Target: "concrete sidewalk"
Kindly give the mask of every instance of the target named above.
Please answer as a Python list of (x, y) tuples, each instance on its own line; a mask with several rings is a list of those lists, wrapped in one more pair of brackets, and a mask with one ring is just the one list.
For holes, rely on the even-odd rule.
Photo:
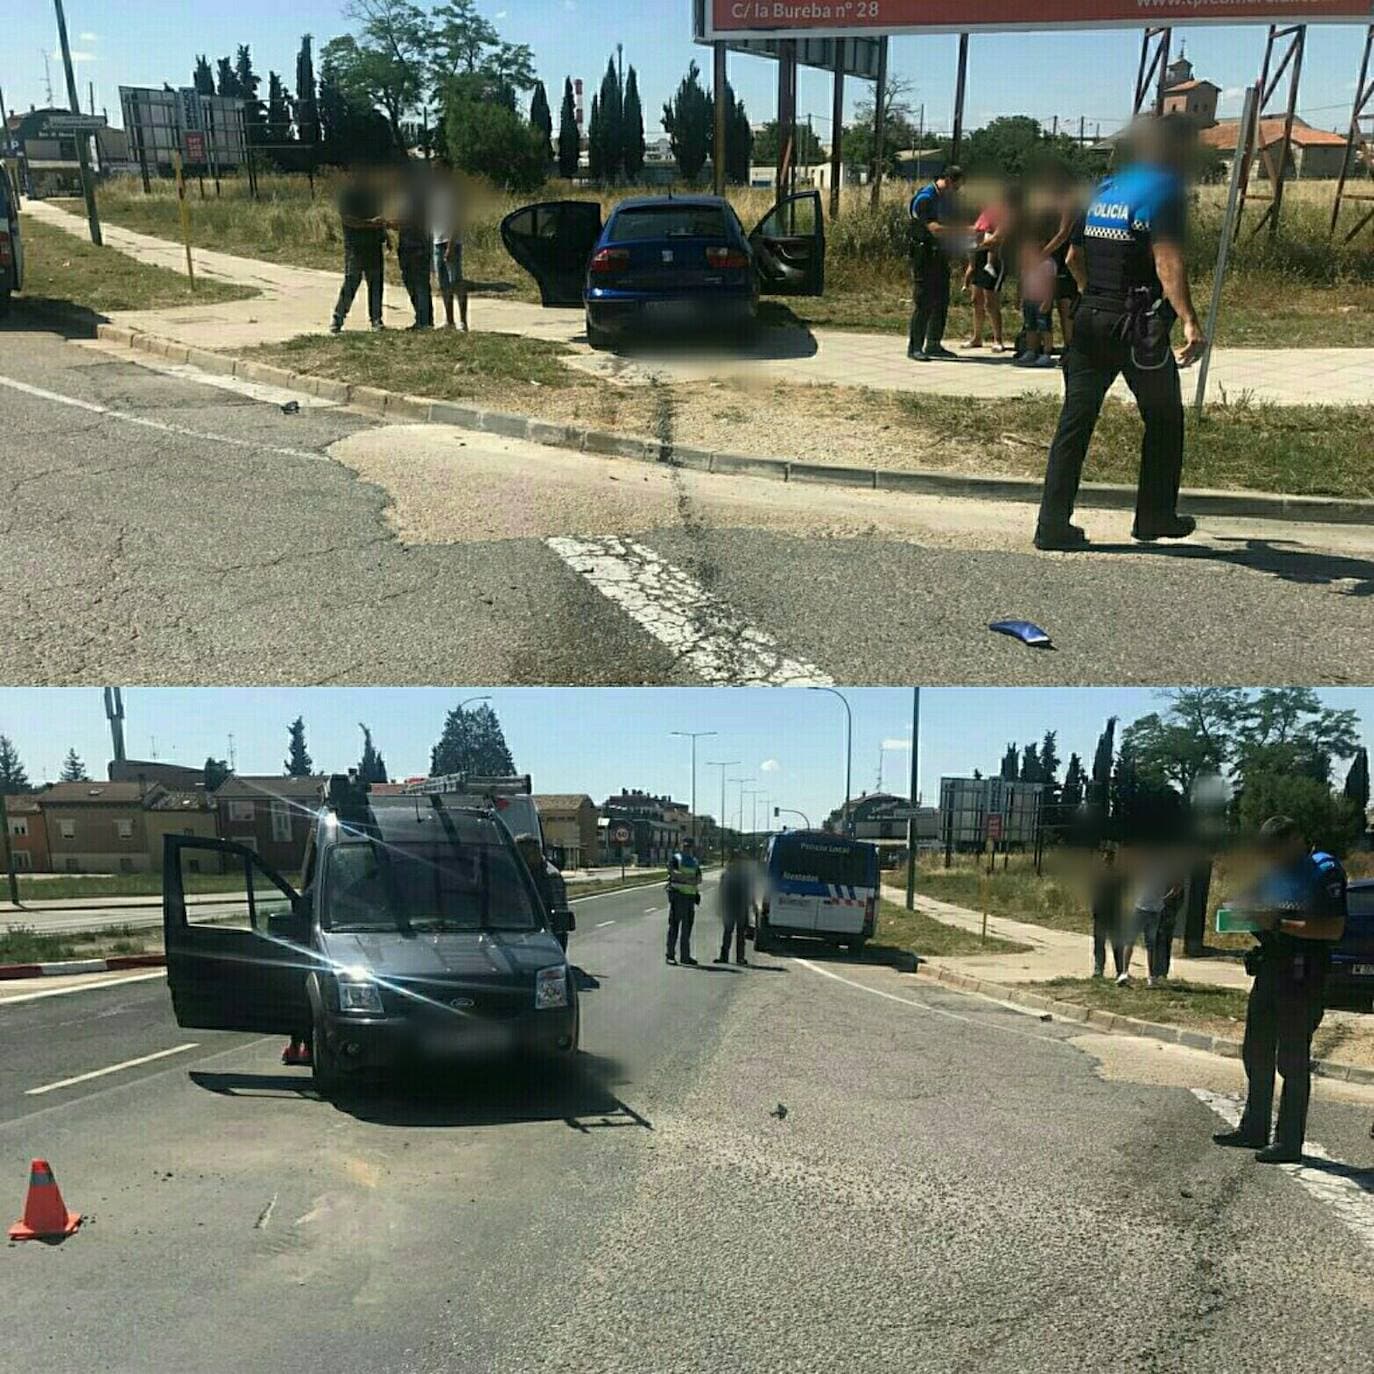
[[(988, 935), (1031, 946), (1029, 951), (1019, 954), (995, 954), (940, 958), (940, 964), (979, 978), (1009, 984), (1042, 981), (1063, 977), (1082, 978), (1092, 974), (1092, 936), (1059, 930), (990, 914), (987, 923)], [(1217, 957), (1200, 959), (1175, 956), (1170, 967), (1173, 979), (1248, 990), (1251, 981), (1239, 960)], [(916, 907), (936, 920), (976, 933), (981, 932), (982, 913), (917, 894)], [(1137, 949), (1130, 965), (1133, 977), (1145, 977), (1144, 950)], [(904, 906), (906, 892), (896, 887), (884, 887), (881, 894), (888, 900)]]
[[(1063, 390), (1059, 370), (1017, 369), (1005, 357), (980, 350), (956, 362), (910, 363), (902, 335), (793, 327), (762, 330), (755, 346), (728, 360), (632, 357), (592, 352), (584, 342), (581, 310), (545, 309), (533, 303), (478, 296), (471, 303), (474, 328), (559, 342), (573, 348), (570, 364), (620, 384), (718, 379), (726, 367), (757, 379), (996, 399), (1035, 393), (1058, 395)], [(239, 301), (152, 311), (114, 312), (112, 320), (194, 347), (229, 351), (326, 330), (339, 283), (338, 274), (194, 248), (196, 274), (258, 288), (261, 296)], [(1374, 404), (1374, 349), (1221, 349), (1213, 351), (1207, 398), (1290, 404)], [(180, 244), (107, 224), (105, 243), (141, 261), (184, 272), (184, 250)], [(44, 202), (28, 200), (23, 209), (38, 220), (83, 236), (85, 220)], [(390, 327), (407, 326), (413, 317), (401, 289), (390, 285), (383, 318)], [(366, 310), (356, 301), (347, 328), (366, 328)], [(1185, 395), (1191, 396), (1195, 373), (1184, 374)], [(1120, 382), (1113, 394), (1130, 395)]]

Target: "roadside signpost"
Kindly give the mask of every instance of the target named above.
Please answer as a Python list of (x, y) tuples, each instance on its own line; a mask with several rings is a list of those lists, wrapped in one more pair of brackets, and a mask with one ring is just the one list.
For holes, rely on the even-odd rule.
[(186, 200), (181, 153), (174, 150), (171, 154), (176, 185), (179, 207), (179, 213), (186, 258), (188, 278), (192, 292), (195, 288), (190, 236), (190, 224), (189, 211)]
[[(93, 119), (93, 116), (80, 116), (80, 104), (75, 79), (62, 0), (54, 0), (60, 47), (64, 66), (70, 109), (74, 113), (63, 116), (49, 117), (49, 127), (53, 127), (56, 120), (62, 118), (69, 120)], [(88, 154), (87, 139), (84, 133), (78, 132), (76, 142), (80, 177), (88, 218), (90, 237), (94, 245), (101, 246), (103, 242)], [(105, 120), (101, 120), (95, 127), (104, 127)]]
[(108, 127), (108, 120), (103, 116), (59, 113), (46, 116), (45, 123), (47, 129), (53, 133), (90, 134)]

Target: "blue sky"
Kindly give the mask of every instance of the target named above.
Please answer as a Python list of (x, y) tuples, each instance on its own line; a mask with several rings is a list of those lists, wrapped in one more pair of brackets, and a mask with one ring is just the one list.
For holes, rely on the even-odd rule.
[[(95, 80), (98, 100), (118, 122), (118, 84), (188, 84), (197, 51), (216, 57), (247, 41), (260, 73), (275, 69), (294, 85), (294, 58), (301, 33), (312, 32), (319, 44), (350, 29), (341, 0), (299, 0), (289, 7), (257, 0), (187, 6), (183, 0), (67, 0), (66, 11), (83, 103), (88, 80)], [(1076, 129), (1080, 115), (1107, 130), (1128, 115), (1140, 38), (1136, 31), (1112, 30), (1081, 34), (1067, 32), (973, 35), (967, 117), (975, 127), (997, 113), (1026, 113)], [(597, 81), (617, 40), (640, 72), (648, 124), (656, 125), (659, 112), (693, 55), (708, 69), (707, 52), (691, 44), (689, 0), (650, 0), (607, 7), (592, 0), (484, 0), (480, 7), (508, 40), (529, 43), (552, 96), (567, 74)], [(1320, 127), (1347, 127), (1354, 88), (1360, 31), (1356, 26), (1311, 26), (1303, 75), (1301, 112)], [(0, 83), (10, 110), (45, 103), (42, 52), (56, 52), (55, 22), (50, 0), (9, 0), (0, 59)], [(1238, 113), (1240, 91), (1257, 76), (1263, 48), (1263, 27), (1204, 27), (1177, 30), (1199, 72), (1226, 90), (1221, 113)], [(925, 106), (927, 128), (947, 129), (951, 118), (956, 39), (949, 35), (893, 39), (892, 68), (912, 84), (911, 104)], [(733, 57), (730, 77), (755, 122), (772, 116), (776, 67), (761, 59)], [(804, 71), (799, 82), (799, 109), (814, 114), (816, 132), (829, 137), (828, 77)], [(51, 63), (58, 104), (64, 103), (60, 62)], [(851, 96), (867, 94), (867, 86), (851, 81)]]
[[(360, 721), (368, 723), (394, 777), (423, 774), (446, 712), (466, 697), (490, 694), (519, 769), (530, 772), (537, 792), (588, 792), (598, 802), (625, 785), (690, 799), (690, 742), (670, 735), (671, 730), (717, 731), (698, 742), (698, 806), (702, 812), (718, 812), (720, 770), (705, 766), (709, 761), (735, 762), (725, 773), (770, 796), (772, 804), (799, 809), (815, 822), (844, 798), (844, 709), (828, 693), (801, 689), (649, 688), (644, 689), (474, 688), (320, 688), (206, 689), (132, 688), (124, 692), (128, 755), (200, 766), (208, 754), (227, 758), (232, 732), (239, 772), (279, 774), (286, 754), (287, 726), (298, 713), (306, 719), (308, 746), (318, 769), (342, 769), (357, 761), (361, 748)], [(921, 692), (920, 776), (924, 800), (935, 801), (940, 775), (995, 770), (1006, 743), (1037, 741), (1046, 729), (1058, 730), (1061, 759), (1073, 752), (1090, 757), (1105, 717), (1115, 714), (1128, 721), (1161, 705), (1155, 692), (1143, 689), (926, 689)], [(55, 778), (67, 749), (74, 746), (93, 776), (103, 776), (110, 750), (101, 692), (91, 688), (0, 688), (0, 732), (14, 740), (32, 780)], [(854, 714), (854, 794), (876, 787), (880, 755), (885, 789), (906, 792), (913, 694), (907, 689), (844, 688)], [(1330, 706), (1353, 707), (1374, 726), (1374, 689), (1331, 689), (1319, 693)], [(728, 788), (727, 814), (734, 820), (739, 784)]]

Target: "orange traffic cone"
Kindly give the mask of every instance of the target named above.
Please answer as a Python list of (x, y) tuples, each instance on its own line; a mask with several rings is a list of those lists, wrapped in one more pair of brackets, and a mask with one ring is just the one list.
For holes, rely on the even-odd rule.
[(62, 1238), (71, 1234), (78, 1228), (81, 1218), (79, 1213), (68, 1212), (48, 1162), (35, 1158), (31, 1164), (30, 1180), (22, 1219), (9, 1228), (8, 1235), (11, 1240)]

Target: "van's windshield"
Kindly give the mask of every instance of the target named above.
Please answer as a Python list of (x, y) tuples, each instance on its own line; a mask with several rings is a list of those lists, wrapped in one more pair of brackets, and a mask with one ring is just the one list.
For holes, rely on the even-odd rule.
[(874, 880), (872, 851), (865, 845), (851, 845), (843, 842), (799, 839), (790, 842), (774, 844), (769, 863), (770, 876), (777, 881), (813, 882), (858, 887), (872, 886)]
[(394, 844), (372, 839), (340, 843), (329, 852), (323, 877), (321, 925), (326, 929), (340, 932), (381, 931), (416, 932), (536, 929), (541, 923), (530, 894), (530, 885), (517, 857), (493, 835), (488, 841), (463, 839)]

